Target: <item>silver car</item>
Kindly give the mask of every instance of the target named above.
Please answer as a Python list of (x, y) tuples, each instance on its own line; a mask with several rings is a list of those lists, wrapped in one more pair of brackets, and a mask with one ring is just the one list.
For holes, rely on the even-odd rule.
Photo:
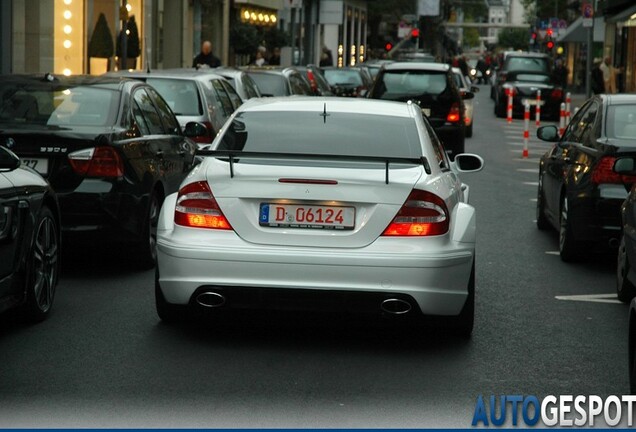
[[(453, 66), (452, 71), (455, 83), (459, 89), (462, 96), (467, 92), (475, 93), (479, 91), (479, 88), (471, 85), (467, 77), (463, 75), (461, 69)], [(474, 115), (474, 99), (464, 99), (465, 115), (464, 119), (466, 124), (465, 135), (467, 137), (472, 137), (473, 133)]]

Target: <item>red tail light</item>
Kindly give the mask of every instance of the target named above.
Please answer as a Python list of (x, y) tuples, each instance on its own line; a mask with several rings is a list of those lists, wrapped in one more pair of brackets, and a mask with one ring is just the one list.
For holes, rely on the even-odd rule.
[(449, 122), (454, 123), (459, 121), (460, 119), (460, 110), (459, 105), (456, 101), (455, 103), (453, 103), (447, 116), (447, 117), (446, 121)]
[(559, 88), (555, 88), (551, 93), (551, 98), (554, 100), (562, 100), (563, 98), (563, 90)]
[(614, 172), (613, 168), (616, 158), (610, 156), (606, 156), (600, 159), (600, 160), (594, 169), (592, 175), (592, 182), (596, 184), (631, 184), (636, 183), (636, 176), (631, 176), (621, 175)]
[(382, 236), (432, 236), (445, 234), (449, 229), (449, 214), (444, 201), (436, 195), (426, 191), (414, 189), (410, 194), (400, 210), (393, 220), (385, 230)]
[(113, 147), (104, 146), (85, 149), (73, 152), (68, 154), (68, 158), (72, 168), (77, 174), (87, 177), (122, 177), (124, 169), (122, 160), (117, 151)]
[(219, 207), (207, 183), (202, 181), (187, 184), (179, 190), (175, 210), (174, 222), (178, 225), (189, 227), (214, 229), (225, 230), (233, 229)]
[(310, 83), (312, 92), (317, 93), (318, 88), (317, 85), (313, 72), (310, 70), (307, 71), (307, 76)]
[(206, 121), (201, 123), (205, 125), (208, 132), (206, 135), (197, 136), (191, 138), (194, 142), (199, 143), (212, 143), (214, 137), (213, 133), (214, 129), (213, 125), (209, 122)]

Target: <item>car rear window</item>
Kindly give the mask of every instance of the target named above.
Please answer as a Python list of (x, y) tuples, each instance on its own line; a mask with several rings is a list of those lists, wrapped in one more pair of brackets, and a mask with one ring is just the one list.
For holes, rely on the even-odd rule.
[(113, 89), (103, 88), (92, 86), (76, 86), (72, 87), (37, 85), (16, 87), (7, 85), (0, 87), (0, 122), (12, 124), (35, 124), (57, 126), (102, 126), (112, 124), (115, 120), (119, 98), (119, 92)]
[(519, 57), (509, 56), (506, 59), (504, 69), (508, 71), (518, 71), (533, 72), (548, 73), (549, 69), (548, 60), (545, 58)]
[(223, 136), (217, 149), (260, 152), (320, 154), (339, 155), (397, 157), (420, 157), (422, 153), (419, 137), (414, 119), (390, 116), (335, 112), (329, 113), (327, 104), (327, 114), (322, 110), (314, 112), (299, 111), (243, 112), (237, 115)]
[(548, 83), (549, 83), (551, 79), (549, 75), (535, 74), (517, 74), (516, 76), (516, 80), (525, 82)]
[(274, 96), (288, 96), (289, 92), (287, 87), (285, 78), (280, 75), (264, 73), (250, 73), (249, 76), (254, 80), (260, 91), (261, 95)]
[(330, 85), (335, 86), (359, 86), (363, 85), (362, 78), (360, 74), (357, 70), (335, 69), (325, 69), (324, 72), (324, 76)]
[(195, 81), (178, 79), (160, 78), (147, 78), (146, 82), (155, 88), (167, 103), (175, 114), (181, 116), (199, 116), (203, 115), (203, 110), (199, 95)]
[(402, 95), (439, 95), (447, 89), (448, 83), (446, 72), (426, 71), (410, 70), (408, 71), (387, 71), (380, 76), (381, 81), (375, 87), (373, 96), (377, 98), (386, 99), (392, 99), (397, 96)]
[(622, 139), (631, 141), (631, 146), (636, 146), (636, 105), (614, 105), (609, 107), (608, 112), (607, 134), (608, 138)]

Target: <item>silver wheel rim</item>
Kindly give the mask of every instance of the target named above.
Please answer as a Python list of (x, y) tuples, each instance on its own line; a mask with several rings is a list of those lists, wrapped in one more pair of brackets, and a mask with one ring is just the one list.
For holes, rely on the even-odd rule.
[(46, 217), (40, 222), (35, 239), (33, 254), (33, 266), (32, 270), (33, 290), (34, 298), (37, 306), (42, 312), (46, 312), (51, 307), (54, 295), (55, 283), (57, 276), (58, 252), (58, 238), (54, 221), (50, 217)]

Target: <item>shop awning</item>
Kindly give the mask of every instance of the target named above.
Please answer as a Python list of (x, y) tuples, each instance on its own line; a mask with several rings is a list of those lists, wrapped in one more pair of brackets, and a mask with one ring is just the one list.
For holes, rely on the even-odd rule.
[(606, 22), (615, 23), (627, 21), (630, 21), (630, 17), (635, 14), (636, 14), (636, 4), (635, 4), (614, 15), (606, 18)]
[[(587, 43), (587, 28), (583, 26), (583, 21), (582, 17), (579, 17), (571, 24), (567, 28), (564, 33), (560, 33), (556, 40), (558, 42)], [(594, 33), (593, 38), (594, 42), (603, 42), (605, 38), (605, 22), (603, 17), (598, 17), (594, 19)]]

